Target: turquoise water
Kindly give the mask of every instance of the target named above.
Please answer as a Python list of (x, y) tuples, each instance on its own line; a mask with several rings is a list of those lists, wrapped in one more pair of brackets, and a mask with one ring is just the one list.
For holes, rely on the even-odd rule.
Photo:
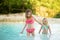
[(49, 38), (49, 35), (44, 35), (38, 34), (39, 28), (40, 30), (41, 25), (40, 25), (37, 23), (34, 24), (35, 30), (35, 37), (33, 38), (32, 36), (28, 37), (26, 35), (26, 31), (25, 29), (23, 34), (20, 34), (21, 31), (24, 26), (24, 23), (0, 23), (0, 40), (38, 40), (36, 39), (41, 40), (60, 40), (60, 24), (50, 24), (52, 32), (52, 34)]

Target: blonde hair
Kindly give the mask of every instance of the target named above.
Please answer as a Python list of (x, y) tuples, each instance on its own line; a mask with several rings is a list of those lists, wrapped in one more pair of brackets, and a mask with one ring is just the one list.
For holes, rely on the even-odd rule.
[(45, 23), (43, 21), (46, 19), (48, 18), (43, 18), (42, 22), (44, 23), (42, 24), (44, 24), (48, 25), (48, 21)]

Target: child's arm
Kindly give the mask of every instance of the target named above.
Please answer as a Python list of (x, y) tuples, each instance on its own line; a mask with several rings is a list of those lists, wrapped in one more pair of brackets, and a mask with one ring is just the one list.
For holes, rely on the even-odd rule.
[(33, 17), (35, 21), (42, 25), (43, 24), (38, 21)]
[(21, 33), (23, 33), (24, 29), (25, 29), (27, 25), (26, 23)]
[(42, 25), (39, 31), (39, 35), (40, 34), (42, 27)]
[(51, 35), (51, 29), (49, 25), (49, 31)]

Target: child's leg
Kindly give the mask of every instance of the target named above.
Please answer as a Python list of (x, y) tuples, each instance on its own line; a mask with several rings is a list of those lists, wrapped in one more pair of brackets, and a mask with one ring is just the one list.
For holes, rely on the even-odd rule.
[(30, 35), (31, 34), (27, 32), (27, 36), (29, 37)]
[(32, 36), (31, 40), (34, 40), (34, 36), (35, 36), (34, 32), (32, 32), (32, 34), (31, 38)]
[(35, 36), (34, 32), (32, 32), (32, 36)]
[(27, 40), (30, 40), (30, 33), (27, 32)]

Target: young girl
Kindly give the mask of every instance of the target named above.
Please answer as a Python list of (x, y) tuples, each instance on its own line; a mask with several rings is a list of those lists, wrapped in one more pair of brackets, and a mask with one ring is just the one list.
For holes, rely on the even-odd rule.
[(40, 23), (32, 16), (32, 12), (29, 8), (26, 12), (26, 22), (25, 26), (22, 31), (21, 33), (23, 33), (24, 30), (27, 26), (26, 32), (27, 30), (27, 36), (30, 36), (31, 33), (33, 37), (34, 35), (34, 33), (35, 29), (33, 23), (34, 25), (34, 19), (36, 21), (40, 24), (42, 23)]
[(41, 21), (43, 22), (43, 26), (42, 24), (40, 31), (39, 29), (39, 33), (40, 33), (42, 29), (42, 34), (48, 34), (48, 29), (51, 35), (51, 30), (49, 24), (48, 26), (48, 22), (46, 18), (45, 18)]

